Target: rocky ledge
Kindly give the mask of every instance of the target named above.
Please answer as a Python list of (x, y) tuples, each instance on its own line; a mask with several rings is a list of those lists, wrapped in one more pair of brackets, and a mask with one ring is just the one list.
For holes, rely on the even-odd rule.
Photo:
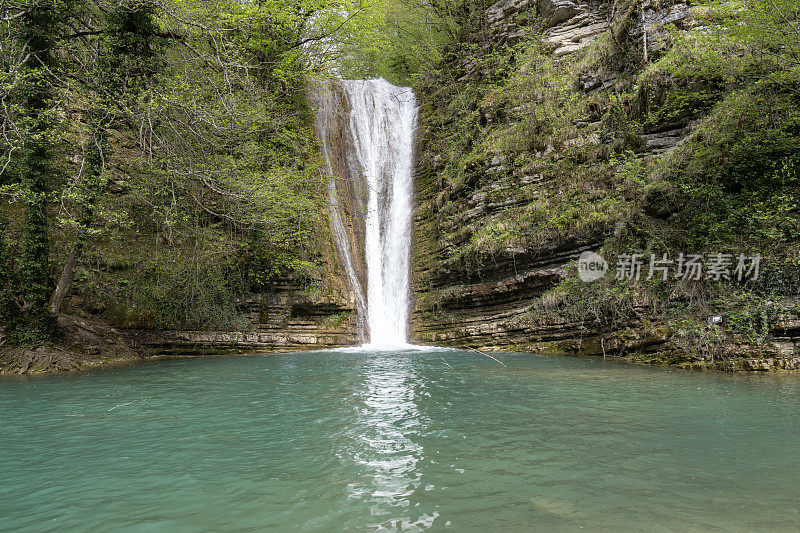
[(40, 347), (34, 350), (17, 347), (2, 347), (0, 334), (0, 373), (32, 373), (72, 371), (124, 362), (138, 361), (169, 356), (196, 356), (228, 353), (286, 351), (322, 349), (354, 344), (358, 342), (353, 304), (340, 296), (308, 296), (299, 291), (299, 287), (290, 283), (276, 285), (275, 291), (267, 294), (252, 294), (242, 299), (238, 305), (242, 320), (242, 326), (233, 330), (201, 331), (149, 330), (115, 327), (102, 317), (90, 315), (80, 308), (73, 307), (74, 314), (58, 316), (59, 337), (53, 345)]

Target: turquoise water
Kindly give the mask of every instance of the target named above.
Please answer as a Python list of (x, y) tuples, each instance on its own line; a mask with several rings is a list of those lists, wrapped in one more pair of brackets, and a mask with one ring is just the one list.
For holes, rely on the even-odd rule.
[(241, 357), (171, 360), (72, 376), (0, 379), (0, 531), (216, 531), (241, 530), (376, 531), (380, 530), (525, 531), (629, 530), (666, 531), (797, 531), (800, 521), (800, 376), (694, 373), (630, 366), (609, 361), (516, 354), (498, 356), (508, 367), (475, 353), (450, 351), (362, 352), (332, 351)]

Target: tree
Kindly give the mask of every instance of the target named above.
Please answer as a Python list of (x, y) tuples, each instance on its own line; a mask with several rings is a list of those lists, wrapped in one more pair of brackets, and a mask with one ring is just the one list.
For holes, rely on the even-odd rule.
[(16, 168), (20, 186), (20, 195), (26, 205), (20, 240), (20, 255), (17, 273), (19, 284), (18, 303), (25, 326), (13, 328), (20, 342), (36, 342), (49, 336), (53, 330), (53, 321), (47, 309), (50, 296), (49, 267), (49, 236), (47, 199), (52, 179), (53, 149), (52, 145), (53, 123), (50, 102), (53, 92), (53, 70), (57, 65), (52, 51), (62, 22), (72, 8), (72, 0), (41, 1), (4, 4), (3, 17), (11, 22), (11, 33), (19, 59), (16, 65), (11, 66), (17, 79), (11, 92), (11, 101), (16, 104), (19, 114), (17, 128), (23, 139)]

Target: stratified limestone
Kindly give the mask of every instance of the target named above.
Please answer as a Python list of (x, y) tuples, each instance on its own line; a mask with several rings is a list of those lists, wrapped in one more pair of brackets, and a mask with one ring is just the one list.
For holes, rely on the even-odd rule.
[[(416, 211), (412, 267), (415, 297), (412, 319), (412, 341), (417, 343), (494, 350), (622, 357), (641, 362), (723, 370), (800, 370), (800, 320), (786, 319), (773, 327), (766, 342), (754, 346), (743, 343), (717, 346), (714, 354), (700, 346), (688, 348), (675, 341), (679, 333), (662, 324), (634, 322), (601, 329), (595, 321), (568, 321), (538, 314), (534, 303), (567, 276), (569, 266), (583, 251), (601, 249), (609, 235), (563, 235), (537, 247), (505, 247), (477, 257), (464, 258), (462, 253), (479, 230), (507, 210), (523, 207), (556, 189), (546, 187), (562, 178), (546, 171), (514, 167), (505, 154), (495, 152), (465, 161), (463, 176), (452, 180), (442, 155), (426, 147), (436, 145), (437, 127), (422, 120), (419, 130), (421, 147), (415, 183)], [(525, 36), (525, 25), (534, 17), (547, 53), (564, 61), (613, 28), (611, 11), (620, 7), (616, 3), (580, 0), (499, 0), (485, 12), (493, 50), (514, 44)], [(686, 1), (660, 3), (644, 2), (635, 6), (643, 15), (628, 16), (627, 46), (646, 47), (649, 54), (658, 54), (673, 31), (695, 27)], [(698, 124), (689, 117), (680, 116), (676, 121), (637, 131), (639, 157), (647, 161), (658, 160), (687, 141)], [(599, 64), (577, 74), (575, 90), (589, 98), (616, 90), (619, 74), (607, 65)], [(587, 138), (568, 140), (559, 148), (552, 142), (531, 149), (537, 161), (558, 159), (566, 149), (586, 145), (588, 149), (603, 142), (601, 129)], [(467, 53), (449, 65), (461, 74), (457, 81), (466, 89), (489, 74), (485, 66)], [(480, 118), (488, 129), (495, 118), (488, 112)], [(599, 124), (599, 116), (589, 117), (579, 127)], [(640, 316), (647, 316), (643, 305)]]

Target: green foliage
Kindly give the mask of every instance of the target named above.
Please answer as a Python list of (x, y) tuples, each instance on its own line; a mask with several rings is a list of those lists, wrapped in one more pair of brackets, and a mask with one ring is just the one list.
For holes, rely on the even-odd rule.
[[(9, 170), (18, 180), (17, 197), (23, 200), (25, 208), (19, 243), (20, 250), (15, 279), (19, 284), (15, 289), (16, 297), (21, 303), (21, 316), (9, 323), (11, 340), (23, 344), (35, 344), (50, 338), (54, 329), (54, 321), (47, 311), (50, 294), (49, 257), (49, 229), (47, 196), (50, 191), (53, 171), (51, 164), (53, 157), (52, 137), (54, 129), (52, 117), (49, 111), (50, 101), (53, 96), (54, 69), (53, 50), (55, 36), (60, 30), (74, 2), (64, 0), (25, 7), (17, 21), (10, 25), (12, 40), (8, 43), (10, 50), (22, 51), (22, 59), (16, 66), (5, 62), (4, 78), (9, 78), (8, 95), (14, 111), (20, 115), (14, 132), (20, 137), (19, 154)], [(13, 73), (19, 73), (16, 83), (12, 82)], [(13, 144), (8, 149), (16, 148)]]
[(340, 59), (342, 73), (348, 77), (383, 77), (396, 84), (405, 85), (413, 84), (442, 59), (442, 47), (456, 37), (459, 26), (453, 12), (458, 3), (450, 0), (414, 2), (403, 0), (374, 0), (366, 3), (363, 25), (352, 37), (353, 41), (348, 53)]
[[(642, 311), (636, 307), (637, 300), (641, 301), (643, 287), (634, 284), (622, 283), (610, 278), (604, 278), (590, 284), (584, 283), (575, 275), (571, 275), (556, 287), (545, 293), (536, 303), (530, 314), (530, 320), (545, 322), (579, 322), (599, 330), (610, 331), (629, 324), (633, 319), (642, 317)], [(576, 271), (574, 265), (571, 270)]]
[(730, 95), (719, 105), (686, 145), (675, 151), (665, 162), (659, 178), (678, 190), (681, 200), (681, 210), (673, 215), (681, 228), (680, 244), (701, 249), (713, 245), (747, 244), (760, 246), (769, 241), (774, 248), (797, 242), (797, 228), (800, 221), (798, 206), (797, 187), (800, 183), (797, 177), (800, 123), (797, 100), (793, 96), (774, 92), (762, 85)]
[[(84, 250), (77, 269), (72, 301), (85, 311), (103, 313), (118, 324), (142, 327), (238, 327), (237, 298), (249, 290), (270, 291), (278, 278), (308, 279), (318, 268), (325, 195), (311, 112), (306, 101), (307, 46), (333, 35), (348, 3), (335, 1), (207, 2), (124, 0), (107, 6), (88, 0), (41, 3), (42, 9), (63, 8), (59, 11), (14, 18), (8, 25), (16, 31), (15, 50), (3, 48), (2, 96), (14, 115), (3, 148), (9, 162), (0, 179), (0, 191), (12, 202), (2, 208), (14, 221), (6, 228), (2, 278), (17, 287), (1, 297), (25, 313), (16, 323), (27, 332), (35, 326), (33, 304), (52, 323), (46, 309), (67, 250)], [(21, 48), (35, 37), (48, 68), (32, 68), (14, 63)], [(38, 342), (44, 335), (27, 335), (14, 338)], [(32, 23), (53, 25), (47, 32), (33, 28)]]
[[(19, 317), (19, 310), (16, 300), (16, 290), (18, 283), (14, 267), (14, 261), (11, 248), (4, 233), (0, 233), (0, 321), (6, 325), (16, 323)], [(10, 220), (4, 213), (0, 211), (0, 226), (4, 227), (8, 227)]]
[(766, 305), (762, 296), (745, 289), (740, 289), (727, 296), (730, 308), (724, 315), (724, 328), (727, 333), (741, 337), (741, 340), (749, 344), (762, 345), (768, 338), (772, 329), (776, 327), (779, 317), (787, 313), (797, 313), (800, 309), (795, 305), (785, 303), (781, 304), (770, 303)]
[(98, 77), (98, 86), (94, 89), (108, 94), (103, 103), (109, 105), (113, 99), (126, 99), (137, 95), (163, 67), (163, 50), (166, 44), (158, 25), (156, 4), (145, 0), (123, 0), (107, 12), (106, 17), (107, 32), (99, 37), (97, 62), (95, 67)]
[(226, 272), (230, 265), (221, 261), (212, 254), (198, 255), (186, 250), (183, 254), (174, 252), (156, 255), (139, 264), (129, 283), (121, 284), (116, 280), (118, 285), (112, 293), (118, 295), (118, 300), (113, 300), (107, 316), (127, 327), (168, 328), (228, 328), (237, 326), (240, 319), (236, 307), (237, 295)]
[(476, 26), (482, 23), (483, 13), (492, 2), (468, 0), (358, 0), (349, 2), (328, 2), (310, 26), (317, 28), (326, 27), (332, 29), (325, 39), (309, 42), (308, 47), (312, 69), (333, 72), (347, 78), (366, 78), (383, 77), (393, 83), (401, 85), (414, 85), (427, 79), (445, 55), (448, 47), (459, 41), (465, 42), (472, 39)]
[[(306, 102), (303, 56), (298, 45), (308, 37), (302, 26), (312, 24), (311, 13), (327, 4), (310, 2), (294, 6), (280, 1), (250, 6), (224, 2), (214, 11), (205, 6), (176, 3), (178, 23), (169, 30), (182, 35), (189, 46), (169, 46), (164, 64), (133, 108), (138, 121), (156, 115), (159, 121), (145, 124), (154, 139), (143, 155), (126, 159), (127, 171), (138, 176), (130, 185), (125, 226), (115, 238), (129, 239), (143, 230), (149, 237), (140, 252), (147, 255), (147, 261), (132, 268), (133, 258), (121, 255), (128, 284), (116, 286), (112, 272), (98, 271), (97, 276), (106, 288), (100, 299), (119, 302), (105, 313), (117, 323), (142, 327), (238, 327), (241, 319), (236, 308), (236, 299), (247, 291), (269, 291), (277, 277), (303, 277), (313, 268), (323, 208), (322, 175), (310, 110)], [(97, 259), (118, 261), (106, 251)], [(203, 27), (182, 22), (200, 19)]]

